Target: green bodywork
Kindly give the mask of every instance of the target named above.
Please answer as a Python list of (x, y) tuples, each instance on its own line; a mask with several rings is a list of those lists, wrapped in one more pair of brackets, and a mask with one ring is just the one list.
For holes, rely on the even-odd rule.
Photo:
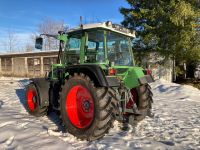
[(117, 74), (116, 76), (121, 77), (121, 78), (124, 82), (125, 86), (129, 88), (130, 89), (134, 88), (139, 86), (140, 84), (138, 80), (140, 78), (144, 76), (145, 75), (143, 70), (144, 70), (143, 68), (139, 67), (133, 67), (119, 66), (115, 66), (112, 68), (120, 69), (118, 68), (123, 68), (123, 69), (127, 68), (127, 71), (121, 74)]
[[(129, 49), (131, 49), (130, 55), (132, 58), (132, 66), (121, 66), (110, 64), (108, 58), (108, 47), (106, 41), (107, 43), (107, 36), (108, 32), (115, 32), (113, 31), (109, 31), (104, 29), (100, 29), (100, 30), (103, 30), (104, 39), (104, 43), (103, 46), (105, 55), (103, 56), (105, 57), (104, 62), (94, 62), (91, 64), (97, 64), (104, 70), (108, 70), (108, 66), (117, 70), (123, 69), (127, 71), (121, 73), (117, 73), (115, 76), (119, 78), (124, 82), (125, 86), (131, 89), (139, 86), (140, 84), (138, 80), (140, 78), (144, 76), (144, 69), (140, 67), (136, 67), (134, 62), (132, 50), (131, 45), (131, 38), (127, 36), (129, 39)], [(63, 50), (64, 50), (62, 54), (60, 64), (53, 64), (52, 67), (52, 71), (50, 75), (51, 77), (51, 79), (56, 80), (58, 77), (54, 74), (54, 70), (57, 68), (65, 68), (68, 64), (69, 63), (67, 59), (68, 52), (69, 50), (69, 45), (68, 47), (70, 37), (73, 36), (73, 33), (69, 33), (71, 34), (66, 34), (58, 35), (57, 38), (61, 43), (62, 41), (64, 46)], [(86, 47), (88, 44), (88, 30), (85, 32), (81, 31), (80, 43), (79, 64), (88, 64), (88, 62), (85, 62), (86, 52)], [(66, 73), (65, 76), (67, 76), (70, 74)], [(96, 31), (93, 29), (91, 30), (95, 32)], [(95, 30), (98, 31), (99, 29), (97, 29)]]

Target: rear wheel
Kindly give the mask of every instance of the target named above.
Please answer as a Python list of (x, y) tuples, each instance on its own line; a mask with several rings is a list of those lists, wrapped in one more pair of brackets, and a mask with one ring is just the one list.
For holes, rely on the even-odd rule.
[(88, 76), (86, 76), (83, 74), (76, 74), (65, 81), (64, 85), (62, 86), (61, 97), (60, 106), (61, 104), (61, 116), (62, 120), (68, 131), (70, 133), (79, 138), (83, 140), (95, 140), (100, 138), (104, 136), (112, 126), (114, 119), (114, 112), (112, 102), (113, 101), (109, 93), (107, 88), (95, 88), (93, 83)]
[[(136, 103), (138, 109), (141, 114), (139, 115), (133, 115), (135, 116), (131, 115), (129, 117), (129, 122), (131, 125), (135, 125), (138, 122), (142, 120), (147, 116), (150, 116), (151, 114), (152, 104), (153, 100), (152, 99), (152, 95), (153, 95), (150, 88), (152, 88), (147, 84), (145, 85), (141, 85), (141, 86), (137, 88), (131, 89), (132, 99), (133, 97), (134, 102), (131, 103), (133, 106), (133, 103)], [(130, 107), (130, 103), (129, 101), (128, 105), (129, 103), (128, 107)]]
[(39, 104), (39, 94), (37, 89), (34, 83), (31, 83), (27, 86), (26, 91), (26, 101), (25, 105), (27, 110), (30, 114), (38, 117), (43, 116), (47, 114), (47, 107), (45, 107), (41, 108)]

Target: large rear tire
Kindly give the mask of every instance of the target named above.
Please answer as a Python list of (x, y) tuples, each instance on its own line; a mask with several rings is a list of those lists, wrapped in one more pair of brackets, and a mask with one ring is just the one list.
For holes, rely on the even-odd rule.
[(139, 122), (139, 121), (143, 120), (146, 116), (150, 116), (151, 114), (152, 104), (153, 100), (152, 99), (152, 95), (153, 95), (151, 91), (151, 87), (147, 84), (143, 85), (141, 85), (141, 86), (137, 88), (138, 97), (138, 101), (136, 102), (138, 109), (142, 114), (143, 115), (137, 115), (134, 117), (135, 121)]
[(66, 128), (68, 132), (80, 139), (89, 141), (98, 139), (103, 137), (108, 131), (112, 127), (114, 120), (115, 116), (112, 102), (113, 100), (109, 93), (107, 88), (102, 87), (96, 88), (93, 83), (88, 76), (83, 74), (77, 75), (79, 74), (74, 74), (74, 76), (70, 77), (65, 82), (61, 89), (60, 100), (60, 107), (61, 117)]
[(25, 104), (26, 108), (29, 113), (30, 114), (37, 117), (43, 116), (47, 114), (47, 108), (46, 106), (42, 108), (40, 107), (39, 102), (40, 101), (39, 92), (37, 89), (37, 88), (34, 83), (31, 83), (27, 86), (26, 91), (26, 100)]

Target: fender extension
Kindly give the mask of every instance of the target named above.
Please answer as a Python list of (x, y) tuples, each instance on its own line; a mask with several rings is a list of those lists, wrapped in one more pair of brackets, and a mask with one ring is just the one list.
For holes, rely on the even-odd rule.
[(142, 77), (138, 79), (138, 80), (140, 84), (141, 85), (154, 82), (155, 81), (152, 76), (153, 75), (146, 75)]

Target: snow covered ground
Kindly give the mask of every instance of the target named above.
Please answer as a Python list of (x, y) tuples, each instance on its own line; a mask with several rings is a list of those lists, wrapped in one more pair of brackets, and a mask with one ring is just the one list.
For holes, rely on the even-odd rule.
[(55, 114), (53, 113), (46, 117), (38, 118), (29, 115), (24, 108), (25, 94), (24, 85), (28, 83), (26, 79), (12, 80), (8, 78), (0, 78), (0, 149), (57, 149), (124, 149), (138, 149), (136, 150), (144, 149), (148, 150), (155, 149), (153, 150), (175, 149), (200, 149), (200, 91), (190, 86), (185, 86), (167, 82), (162, 80), (157, 81), (151, 85), (154, 95), (154, 103), (153, 107), (154, 117), (152, 118), (147, 117), (147, 118), (138, 124), (136, 128), (132, 128), (128, 131), (121, 131), (118, 122), (115, 122), (113, 130), (111, 129), (110, 133), (100, 140), (91, 142), (83, 141), (78, 140), (70, 134), (61, 132), (60, 129), (59, 120)]

